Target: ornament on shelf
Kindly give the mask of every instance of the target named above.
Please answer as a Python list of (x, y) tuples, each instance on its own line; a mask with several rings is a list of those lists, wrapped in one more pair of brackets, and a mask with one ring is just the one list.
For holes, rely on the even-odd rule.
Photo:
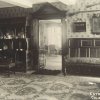
[(21, 32), (18, 33), (18, 38), (25, 38), (25, 35), (23, 27), (21, 31)]
[(3, 37), (3, 34), (1, 30), (0, 31), (0, 39), (4, 38)]
[(9, 39), (15, 38), (14, 37), (14, 32), (9, 30), (8, 30), (6, 34), (6, 38)]

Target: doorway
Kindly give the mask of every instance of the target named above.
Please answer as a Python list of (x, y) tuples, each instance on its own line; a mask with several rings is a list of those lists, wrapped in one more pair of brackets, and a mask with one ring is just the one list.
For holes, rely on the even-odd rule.
[(49, 70), (62, 70), (62, 31), (61, 20), (59, 19), (54, 19), (52, 20), (39, 20), (39, 68), (41, 68)]

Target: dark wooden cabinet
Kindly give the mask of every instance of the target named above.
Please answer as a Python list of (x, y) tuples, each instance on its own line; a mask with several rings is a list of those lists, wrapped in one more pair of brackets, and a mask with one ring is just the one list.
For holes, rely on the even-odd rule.
[(26, 42), (27, 38), (23, 39), (19, 38), (21, 39), (0, 39), (1, 46), (0, 49), (0, 58), (3, 59), (8, 59), (12, 61), (16, 64), (16, 70), (18, 71), (22, 70), (20, 71), (26, 71), (26, 60), (27, 52), (28, 48), (27, 50), (27, 43), (28, 45), (27, 41), (28, 42), (27, 40)]
[(12, 62), (15, 63), (15, 67), (16, 71), (25, 71), (23, 72), (28, 71), (26, 70), (31, 68), (28, 68), (29, 66), (30, 59), (28, 55), (30, 55), (30, 43), (29, 45), (30, 37), (29, 39), (30, 34), (27, 39), (26, 35), (29, 33), (26, 33), (30, 31), (28, 30), (27, 29), (28, 26), (26, 26), (26, 19), (25, 17), (23, 18), (14, 18), (4, 19), (0, 19), (0, 60), (1, 58), (3, 62), (4, 60), (4, 64), (6, 60), (3, 59), (8, 59)]

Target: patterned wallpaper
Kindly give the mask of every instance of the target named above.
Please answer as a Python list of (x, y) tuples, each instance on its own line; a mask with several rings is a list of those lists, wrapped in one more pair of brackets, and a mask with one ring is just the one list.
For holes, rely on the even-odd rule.
[[(100, 1), (100, 0), (77, 0), (77, 1), (76, 5), (72, 6), (69, 7), (69, 13), (74, 13), (71, 17), (70, 15), (66, 17), (67, 25), (67, 36), (70, 38), (94, 38), (92, 37), (100, 38), (100, 35), (92, 34), (91, 35), (92, 31), (92, 28), (91, 19), (94, 13), (95, 14), (100, 14), (100, 3), (99, 5)], [(85, 22), (86, 22), (86, 32), (73, 32), (73, 27), (72, 27), (74, 22), (80, 22), (78, 21)], [(89, 6), (87, 5), (91, 5), (91, 7)]]

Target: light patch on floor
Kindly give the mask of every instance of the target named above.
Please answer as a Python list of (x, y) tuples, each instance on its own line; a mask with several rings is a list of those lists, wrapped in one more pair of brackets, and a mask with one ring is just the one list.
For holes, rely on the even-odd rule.
[(46, 59), (46, 65), (45, 69), (54, 70), (61, 70), (62, 68), (62, 59), (61, 55), (55, 55), (51, 56), (47, 56)]

